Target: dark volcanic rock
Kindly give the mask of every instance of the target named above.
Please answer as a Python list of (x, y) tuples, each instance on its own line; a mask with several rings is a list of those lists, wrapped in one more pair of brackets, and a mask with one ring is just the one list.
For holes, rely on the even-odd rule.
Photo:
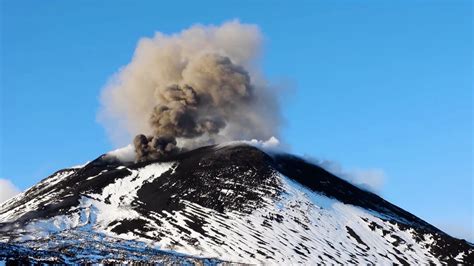
[(228, 146), (211, 146), (177, 154), (158, 160), (136, 163), (122, 163), (107, 156), (102, 156), (83, 167), (58, 171), (21, 195), (0, 206), (0, 258), (67, 263), (144, 261), (166, 263), (220, 263), (206, 258), (216, 257), (222, 260), (249, 263), (364, 263), (380, 263), (423, 264), (433, 262), (473, 264), (473, 245), (465, 241), (453, 238), (428, 223), (375, 195), (359, 188), (317, 166), (291, 155), (283, 154), (268, 154), (254, 147), (243, 145)]

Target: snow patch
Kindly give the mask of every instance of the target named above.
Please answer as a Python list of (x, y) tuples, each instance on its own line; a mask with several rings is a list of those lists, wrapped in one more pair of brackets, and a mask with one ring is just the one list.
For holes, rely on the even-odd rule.
[[(33, 233), (22, 236), (18, 241), (26, 241), (36, 239), (45, 238), (52, 234), (72, 229), (89, 230), (93, 228), (99, 232), (109, 234), (108, 227), (113, 222), (132, 219), (141, 217), (141, 215), (132, 208), (131, 203), (137, 196), (138, 190), (146, 183), (151, 182), (172, 167), (174, 163), (155, 163), (136, 170), (130, 170), (132, 173), (124, 178), (118, 179), (104, 188), (100, 194), (91, 194), (80, 198), (78, 206), (71, 208), (70, 214), (56, 216), (50, 219), (38, 220), (28, 225), (26, 230)], [(128, 235), (119, 235), (125, 239), (132, 239), (137, 237), (132, 234)], [(101, 173), (91, 178), (100, 178)]]

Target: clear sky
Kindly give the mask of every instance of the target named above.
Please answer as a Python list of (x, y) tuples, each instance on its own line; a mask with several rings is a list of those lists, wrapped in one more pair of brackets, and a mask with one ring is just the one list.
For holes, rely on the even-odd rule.
[(233, 19), (259, 25), (265, 37), (264, 71), (270, 79), (290, 84), (291, 89), (285, 93), (282, 107), (286, 122), (283, 128), (283, 138), (291, 147), (294, 153), (335, 161), (345, 169), (377, 169), (386, 176), (380, 194), (388, 200), (452, 234), (474, 240), (473, 200), (473, 7), (471, 1), (314, 1), (223, 1), (186, 3), (177, 1), (34, 1), (2, 0), (1, 5), (1, 72), (0, 179), (10, 179), (20, 189), (27, 188), (58, 169), (82, 163), (114, 148), (97, 119), (100, 91), (113, 73), (129, 62), (138, 39), (158, 31), (169, 33), (177, 32), (196, 23), (217, 24)]

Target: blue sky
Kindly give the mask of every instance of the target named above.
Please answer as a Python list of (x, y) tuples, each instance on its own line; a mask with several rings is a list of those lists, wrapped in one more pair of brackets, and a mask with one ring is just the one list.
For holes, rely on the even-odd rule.
[(473, 205), (473, 42), (472, 1), (346, 1), (308, 1), (304, 2), (276, 1), (225, 1), (187, 3), (132, 1), (85, 1), (1, 1), (1, 72), (0, 178), (8, 179), (21, 189), (27, 188), (58, 169), (86, 162), (113, 148), (103, 128), (97, 121), (100, 91), (114, 72), (129, 62), (138, 39), (158, 31), (169, 33), (177, 32), (196, 23), (217, 24), (233, 19), (259, 25), (265, 37), (264, 71), (270, 79), (289, 84), (291, 88), (283, 95), (282, 108), (286, 121), (282, 131), (283, 138), (297, 154), (335, 161), (345, 169), (379, 169), (386, 175), (380, 194), (388, 200), (451, 233), (474, 240)]

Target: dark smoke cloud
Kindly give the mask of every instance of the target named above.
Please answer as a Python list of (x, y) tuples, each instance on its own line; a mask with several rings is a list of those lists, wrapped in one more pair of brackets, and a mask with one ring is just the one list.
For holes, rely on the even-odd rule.
[(177, 143), (175, 138), (171, 136), (166, 137), (160, 136), (147, 136), (140, 134), (135, 137), (133, 143), (135, 148), (136, 156), (136, 161), (140, 162), (145, 161), (158, 159), (163, 156), (177, 153), (179, 150), (176, 146)]
[(101, 113), (101, 120), (108, 126), (109, 132), (122, 132), (120, 128), (126, 128), (129, 135), (136, 135), (134, 142), (138, 160), (151, 159), (169, 153), (177, 152), (178, 147), (190, 148), (206, 144), (243, 139), (268, 139), (273, 136), (277, 135), (280, 119), (277, 101), (257, 67), (261, 40), (261, 34), (256, 26), (241, 24), (235, 21), (218, 26), (194, 26), (178, 34), (168, 36), (157, 32), (154, 38), (144, 38), (140, 40), (131, 63), (122, 69), (105, 89), (102, 96), (103, 109)]
[(197, 59), (188, 71), (191, 84), (173, 84), (157, 92), (160, 104), (154, 107), (150, 121), (154, 134), (188, 138), (198, 137), (206, 133), (211, 135), (216, 134), (226, 125), (226, 121), (231, 119), (231, 114), (241, 107), (244, 107), (246, 101), (250, 101), (253, 93), (249, 75), (243, 68), (233, 64), (229, 58), (214, 54), (206, 54)]

